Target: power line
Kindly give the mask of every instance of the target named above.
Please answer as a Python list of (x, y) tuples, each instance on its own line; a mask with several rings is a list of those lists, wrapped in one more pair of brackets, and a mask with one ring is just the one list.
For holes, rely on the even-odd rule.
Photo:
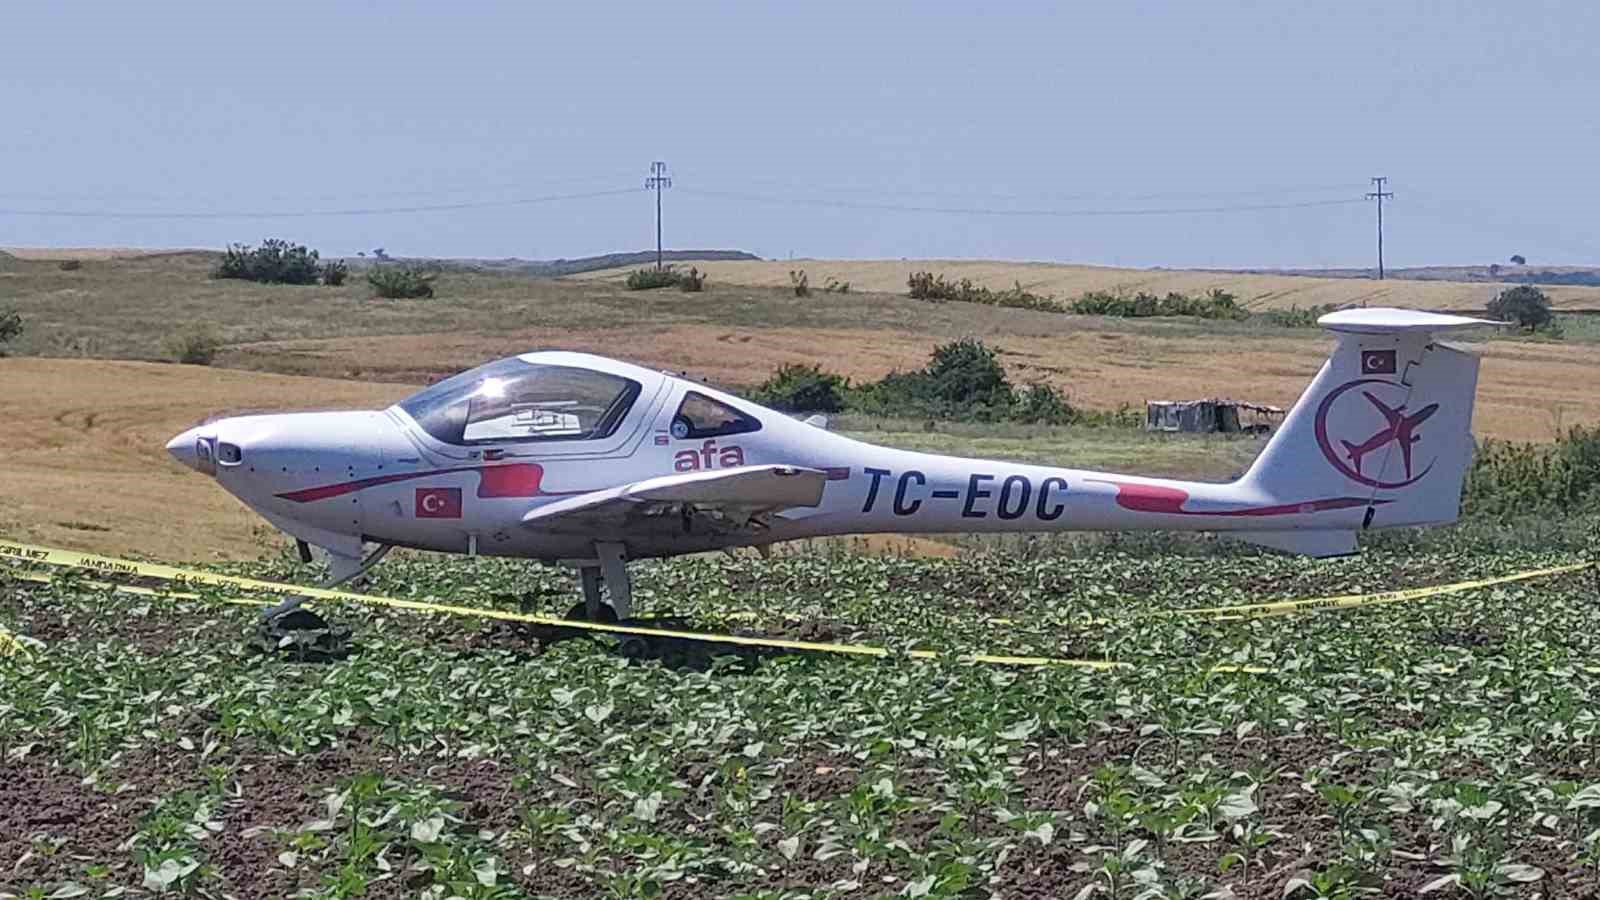
[(1075, 192), (1052, 194), (1035, 191), (1025, 194), (953, 189), (933, 190), (835, 185), (829, 186), (810, 183), (797, 183), (790, 180), (760, 175), (740, 175), (738, 180), (789, 191), (874, 197), (925, 198), (957, 198), (979, 201), (1027, 200), (1037, 202), (1042, 199), (1065, 201), (1112, 199), (1119, 201), (1223, 197), (1273, 197), (1336, 192), (1355, 194), (1366, 186), (1356, 182), (1270, 186), (1241, 190), (1232, 189), (1172, 191), (1117, 195), (1113, 198), (1090, 192)]
[(1384, 177), (1372, 177), (1371, 180), (1375, 186), (1375, 191), (1366, 194), (1366, 199), (1374, 199), (1376, 203), (1377, 219), (1378, 280), (1384, 280), (1383, 247), (1382, 212), (1384, 199), (1392, 198), (1395, 194), (1383, 190), (1384, 184), (1388, 179)]
[(1350, 198), (1284, 203), (1155, 208), (1113, 209), (1007, 209), (889, 204), (768, 195), (736, 191), (684, 188), (684, 192), (692, 195), (770, 203), (862, 210), (960, 215), (1034, 217), (1097, 217), (1202, 214), (1309, 208), (1365, 203), (1364, 198)]
[(551, 202), (637, 193), (638, 187), (486, 201), (471, 201), (443, 204), (303, 211), (210, 212), (194, 211), (170, 212), (136, 211), (28, 209), (0, 208), (0, 215), (77, 218), (120, 219), (222, 220), (227, 219), (277, 219), (358, 216), (419, 213), (532, 205)]

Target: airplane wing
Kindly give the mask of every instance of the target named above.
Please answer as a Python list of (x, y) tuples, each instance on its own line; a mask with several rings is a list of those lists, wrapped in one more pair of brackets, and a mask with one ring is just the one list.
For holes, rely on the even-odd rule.
[(765, 527), (764, 517), (787, 508), (818, 506), (828, 476), (823, 470), (777, 465), (761, 465), (659, 477), (556, 501), (529, 511), (522, 519), (522, 526), (562, 532), (594, 533), (614, 537), (665, 530), (734, 532)]

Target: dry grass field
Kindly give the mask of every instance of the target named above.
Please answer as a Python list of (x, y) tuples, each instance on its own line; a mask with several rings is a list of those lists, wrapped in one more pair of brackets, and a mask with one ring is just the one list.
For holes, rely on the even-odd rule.
[[(998, 349), (1015, 382), (1046, 381), (1064, 390), (1075, 404), (1106, 410), (1151, 399), (1226, 396), (1286, 406), (1302, 391), (1331, 346), (1322, 331), (1191, 320), (1120, 320), (911, 300), (886, 281), (886, 293), (817, 294), (800, 301), (783, 288), (731, 284), (716, 275), (704, 294), (626, 291), (613, 277), (544, 280), (503, 273), (449, 273), (432, 301), (380, 301), (358, 280), (339, 288), (270, 286), (210, 280), (210, 256), (194, 253), (91, 256), (73, 252), (83, 267), (64, 272), (53, 258), (0, 258), (0, 306), (19, 309), (28, 328), (0, 369), (0, 535), (51, 544), (172, 559), (250, 558), (283, 540), (207, 480), (181, 469), (161, 452), (166, 439), (208, 414), (246, 410), (385, 405), (432, 379), (493, 358), (540, 347), (586, 350), (688, 374), (734, 389), (756, 385), (782, 363), (816, 363), (860, 381), (922, 366), (936, 344), (971, 335)], [(1542, 442), (1567, 425), (1600, 423), (1600, 351), (1593, 342), (1496, 340), (1476, 345), (1484, 357), (1475, 430), (1481, 436)], [(1250, 446), (1155, 441), (1139, 434), (1070, 430), (1057, 434), (921, 433), (915, 424), (864, 425), (869, 440), (948, 452), (1213, 479), (1227, 478), (1254, 452)], [(224, 344), (213, 368), (128, 361), (165, 359), (167, 337), (190, 325), (212, 328)], [(1438, 288), (1441, 283), (1395, 283), (1393, 289)]]
[[(119, 361), (13, 358), (0, 360), (0, 458), (0, 536), (49, 545), (114, 554), (135, 553), (166, 560), (253, 559), (286, 545), (286, 539), (211, 482), (171, 460), (162, 449), (167, 439), (211, 415), (330, 408), (385, 407), (416, 389), (415, 385), (292, 376), (182, 365)], [(1108, 430), (1026, 429), (1006, 437), (956, 428), (938, 434), (877, 429), (856, 434), (869, 441), (912, 448), (1117, 469), (1138, 458), (1140, 470), (1202, 478), (1226, 478), (1253, 457), (1257, 443), (1248, 439), (1154, 436)], [(858, 548), (874, 551), (913, 551), (920, 555), (953, 554), (950, 544), (892, 536), (874, 536)]]
[(166, 441), (212, 412), (385, 405), (409, 392), (409, 387), (353, 381), (299, 378), (189, 366), (113, 361), (0, 358), (0, 453), (0, 536), (52, 545), (114, 553), (137, 552), (164, 559), (189, 560), (256, 558), (262, 549), (257, 533), (265, 523), (209, 480), (171, 461), (163, 450)]
[[(537, 347), (556, 347), (616, 356), (650, 366), (688, 374), (730, 389), (757, 384), (782, 363), (814, 363), (861, 381), (923, 366), (934, 344), (960, 335), (930, 323), (920, 331), (869, 328), (723, 327), (700, 324), (574, 329), (521, 329), (492, 334), (466, 333), (378, 336), (249, 344), (231, 348), (223, 362), (250, 368), (339, 378), (353, 372), (384, 381), (420, 381), (419, 374), (457, 371), (489, 359)], [(971, 332), (999, 351), (1014, 382), (1045, 381), (1065, 390), (1073, 403), (1093, 408), (1143, 407), (1144, 400), (1224, 396), (1287, 407), (1302, 392), (1331, 349), (1333, 342), (1318, 331), (1279, 331), (1271, 335), (1255, 334), (1246, 342), (1224, 336), (1203, 339), (1188, 333), (1128, 332), (1071, 326), (1071, 317), (979, 307), (996, 321)], [(1475, 434), (1507, 440), (1546, 441), (1570, 425), (1600, 423), (1600, 351), (1592, 344), (1491, 341), (1469, 345), (1483, 357), (1474, 423)]]
[[(1507, 285), (1459, 282), (1391, 280), (1380, 282), (1357, 279), (1150, 269), (1134, 269), (1050, 263), (956, 260), (800, 260), (784, 261), (713, 261), (693, 263), (717, 283), (759, 287), (789, 287), (789, 271), (805, 269), (812, 289), (820, 289), (830, 278), (849, 283), (854, 291), (904, 294), (908, 275), (920, 269), (942, 274), (948, 279), (970, 278), (973, 282), (994, 289), (1009, 288), (1018, 282), (1029, 291), (1069, 299), (1089, 291), (1203, 294), (1216, 287), (1235, 294), (1243, 305), (1253, 309), (1365, 304), (1427, 309), (1480, 309)], [(1600, 310), (1600, 288), (1555, 286), (1544, 289), (1558, 309)], [(629, 270), (608, 270), (575, 276), (580, 279), (620, 281)]]

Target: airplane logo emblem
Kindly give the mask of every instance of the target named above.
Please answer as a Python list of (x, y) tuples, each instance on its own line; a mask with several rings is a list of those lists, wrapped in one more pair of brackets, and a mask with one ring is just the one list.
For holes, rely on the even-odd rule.
[(1394, 443), (1399, 443), (1403, 456), (1404, 466), (1408, 480), (1412, 475), (1412, 445), (1420, 441), (1422, 437), (1413, 433), (1415, 428), (1438, 411), (1438, 403), (1430, 404), (1411, 416), (1405, 415), (1405, 404), (1391, 408), (1368, 391), (1363, 391), (1363, 395), (1385, 418), (1387, 425), (1365, 441), (1358, 444), (1347, 441), (1340, 441), (1348, 457), (1359, 474), (1362, 470), (1362, 461), (1368, 453)]
[[(1369, 378), (1348, 382), (1329, 393), (1320, 404), (1315, 422), (1316, 438), (1325, 458), (1342, 474), (1356, 482), (1379, 489), (1394, 489), (1407, 486), (1421, 479), (1433, 466), (1432, 460), (1418, 472), (1414, 467), (1414, 447), (1425, 439), (1417, 428), (1439, 411), (1439, 404), (1432, 403), (1411, 414), (1404, 403), (1391, 405), (1378, 397), (1371, 389), (1361, 390), (1363, 397), (1382, 417), (1385, 424), (1369, 436), (1360, 441), (1339, 439), (1337, 451), (1328, 434), (1328, 416), (1336, 401), (1347, 392), (1362, 385), (1400, 387), (1385, 379)], [(1405, 478), (1394, 481), (1381, 481), (1382, 470), (1369, 474), (1366, 469), (1368, 455), (1398, 444)]]

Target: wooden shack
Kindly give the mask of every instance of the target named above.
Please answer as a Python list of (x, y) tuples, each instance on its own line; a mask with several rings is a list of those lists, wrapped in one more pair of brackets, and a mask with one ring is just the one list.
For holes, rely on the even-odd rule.
[(1278, 407), (1229, 399), (1213, 398), (1187, 401), (1147, 400), (1145, 430), (1156, 431), (1210, 433), (1267, 433), (1285, 413)]

